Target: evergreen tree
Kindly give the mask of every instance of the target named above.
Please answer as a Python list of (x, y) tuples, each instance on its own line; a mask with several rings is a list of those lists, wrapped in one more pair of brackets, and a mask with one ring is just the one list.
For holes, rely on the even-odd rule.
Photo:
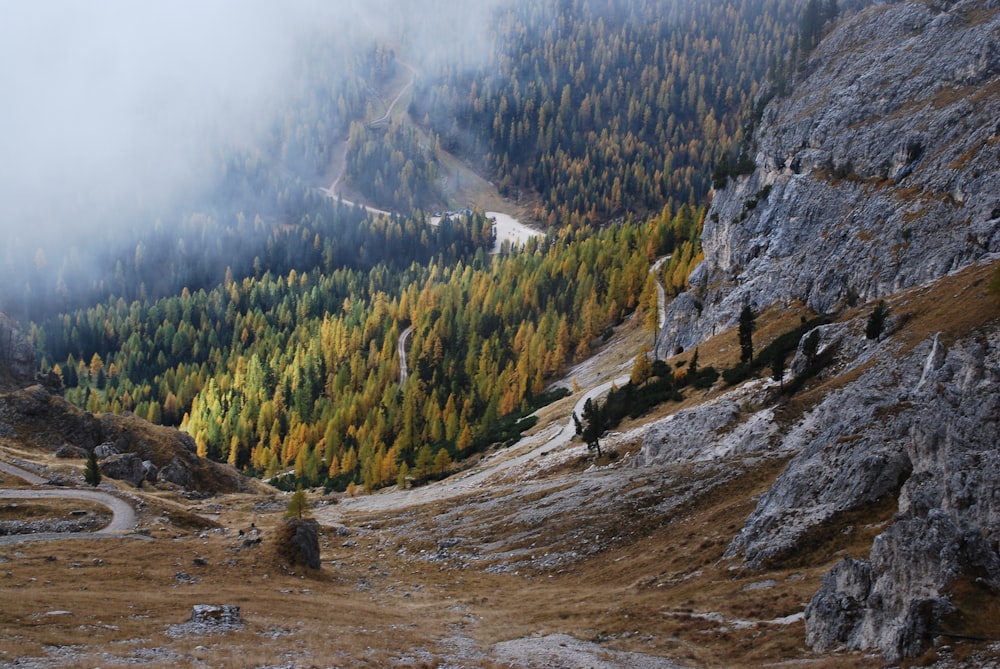
[(781, 388), (783, 388), (783, 380), (786, 369), (786, 360), (787, 352), (779, 349), (775, 351), (775, 353), (771, 363), (772, 377), (774, 380), (779, 382)]
[(102, 478), (95, 451), (91, 450), (88, 454), (84, 475), (85, 482), (93, 487), (97, 487), (100, 483)]
[(884, 300), (880, 300), (868, 318), (865, 331), (865, 335), (867, 339), (879, 340), (884, 330), (886, 320), (890, 311), (888, 305)]
[(746, 305), (740, 313), (739, 321), (738, 334), (741, 353), (741, 363), (747, 364), (753, 361), (753, 346), (752, 335), (755, 328), (755, 323), (756, 315), (750, 306)]
[(592, 399), (588, 399), (584, 404), (582, 420), (578, 418), (574, 411), (573, 418), (576, 428), (576, 432), (585, 442), (590, 450), (596, 450), (598, 457), (601, 457), (602, 453), (599, 440), (605, 431), (605, 420), (600, 405), (595, 404)]

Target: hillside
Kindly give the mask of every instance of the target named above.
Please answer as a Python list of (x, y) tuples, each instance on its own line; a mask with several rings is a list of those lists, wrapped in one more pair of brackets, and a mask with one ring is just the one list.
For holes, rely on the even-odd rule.
[[(997, 666), (1000, 662), (1000, 226), (1000, 2), (902, 2), (869, 6), (834, 26), (766, 103), (746, 144), (752, 162), (717, 182), (708, 210), (683, 206), (651, 220), (554, 233), (519, 250), (487, 257), (484, 219), (477, 211), (453, 229), (337, 208), (337, 217), (365, 217), (348, 255), (407, 246), (416, 259), (334, 271), (319, 255), (336, 230), (288, 235), (287, 258), (312, 247), (310, 271), (267, 272), (161, 300), (115, 301), (51, 320), (46, 337), (62, 346), (93, 345), (60, 371), (80, 382), (68, 394), (95, 408), (106, 402), (125, 415), (80, 410), (60, 398), (55, 367), (40, 386), (21, 335), (0, 341), (0, 455), (72, 489), (82, 481), (83, 452), (109, 444), (166, 468), (177, 457), (189, 464), (187, 482), (104, 482), (101, 487), (136, 506), (137, 524), (129, 535), (56, 541), (0, 539), (0, 666), (383, 667), (740, 667)], [(261, 475), (291, 468), (290, 481), (310, 484), (308, 514), (319, 522), (320, 569), (288, 563), (280, 539), (288, 497), (197, 455), (198, 450)], [(660, 404), (623, 414), (595, 452), (570, 433), (586, 397), (628, 389), (635, 404), (660, 383), (671, 391)], [(0, 520), (91, 513), (91, 508), (20, 501), (0, 506)], [(190, 622), (192, 607), (204, 604), (239, 606), (236, 622)], [(683, 275), (670, 252), (695, 262), (698, 230), (704, 257), (686, 280), (663, 282), (656, 268)], [(662, 285), (680, 291), (656, 329)], [(3, 469), (2, 487), (31, 489), (32, 479)], [(143, 420), (169, 415), (192, 435)], [(403, 330), (411, 332), (405, 379)], [(436, 253), (439, 235), (454, 252)], [(18, 329), (0, 319), (0, 335)], [(647, 362), (652, 347), (667, 359)]]

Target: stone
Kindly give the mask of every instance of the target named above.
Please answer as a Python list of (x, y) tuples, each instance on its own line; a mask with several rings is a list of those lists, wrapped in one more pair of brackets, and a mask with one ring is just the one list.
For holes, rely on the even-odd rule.
[(289, 518), (284, 520), (278, 531), (278, 537), (276, 541), (279, 553), (292, 564), (302, 564), (312, 569), (320, 569), (319, 525), (314, 519), (304, 518)]
[(240, 613), (240, 607), (235, 605), (209, 605), (201, 604), (193, 606), (189, 623), (203, 624), (213, 626), (239, 626), (243, 624)]
[(115, 444), (108, 442), (106, 442), (99, 445), (94, 449), (95, 455), (98, 459), (105, 459), (122, 453), (122, 451), (117, 448)]
[(191, 473), (189, 467), (188, 469), (178, 456), (174, 456), (165, 467), (161, 468), (158, 474), (160, 480), (177, 485), (183, 488), (191, 485)]
[(68, 444), (65, 444), (56, 450), (55, 455), (57, 458), (66, 459), (82, 459), (87, 457), (87, 451), (80, 447)]
[(156, 483), (159, 471), (159, 468), (150, 460), (144, 460), (142, 463), (144, 471), (144, 479), (150, 483)]
[(133, 453), (126, 453), (112, 456), (101, 461), (100, 468), (103, 475), (113, 479), (126, 481), (139, 488), (146, 475), (141, 458)]

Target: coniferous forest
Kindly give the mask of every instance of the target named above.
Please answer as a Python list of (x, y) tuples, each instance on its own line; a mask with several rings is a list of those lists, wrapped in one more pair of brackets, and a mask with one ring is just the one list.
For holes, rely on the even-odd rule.
[[(744, 145), (755, 104), (769, 84), (794, 68), (803, 4), (792, 0), (548, 0), (500, 2), (490, 20), (491, 38), (474, 68), (407, 52), (406, 34), (346, 53), (321, 35), (305, 43), (292, 93), (255, 143), (208, 147), (204, 159), (206, 178), (167, 206), (139, 204), (101, 213), (109, 222), (97, 238), (56, 242), (18, 238), (7, 245), (0, 308), (30, 326), (43, 369), (61, 374), (67, 399), (92, 412), (127, 412), (190, 432), (201, 454), (265, 478), (289, 472), (285, 483), (369, 489), (441, 476), (469, 455), (509, 439), (528, 424), (520, 418), (552, 397), (552, 382), (599, 344), (603, 334), (630, 315), (656, 309), (656, 286), (648, 271), (656, 259), (670, 254), (660, 276), (669, 293), (680, 293), (700, 255), (699, 239), (714, 169), (750, 149)], [(493, 254), (493, 225), (483, 212), (470, 211), (432, 222), (429, 212), (446, 203), (440, 177), (445, 157), (471, 165), (503, 195), (529, 212), (523, 221), (548, 234)], [(324, 191), (342, 158), (344, 185), (392, 215), (375, 213)], [(406, 83), (413, 72), (411, 103), (399, 114), (386, 116), (378, 97)], [(400, 338), (408, 328), (408, 376), (401, 383)]]

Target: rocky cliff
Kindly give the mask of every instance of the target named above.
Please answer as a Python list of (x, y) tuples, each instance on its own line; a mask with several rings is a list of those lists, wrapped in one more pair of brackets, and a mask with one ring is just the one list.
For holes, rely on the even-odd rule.
[[(717, 332), (733, 327), (744, 304), (763, 310), (798, 303), (836, 318), (819, 331), (821, 350), (829, 350), (832, 362), (799, 413), (777, 421), (773, 384), (759, 382), (651, 427), (637, 461), (656, 464), (745, 454), (788, 457), (788, 466), (763, 496), (726, 553), (752, 570), (793, 558), (820, 532), (840, 531), (839, 519), (863, 519), (866, 509), (899, 508), (864, 559), (845, 558), (830, 571), (806, 611), (807, 640), (812, 647), (876, 650), (893, 660), (916, 655), (948, 635), (997, 636), (995, 600), (1000, 588), (1000, 442), (1000, 323), (996, 301), (986, 296), (985, 281), (1000, 250), (1000, 6), (997, 0), (906, 2), (875, 5), (834, 29), (816, 50), (790, 95), (767, 105), (754, 138), (756, 169), (716, 191), (703, 234), (705, 260), (691, 276), (691, 290), (672, 303), (660, 350), (698, 345)], [(877, 342), (864, 337), (866, 309), (849, 308), (884, 296), (900, 316), (893, 335)], [(804, 365), (801, 343), (792, 370)], [(704, 434), (719, 435), (706, 445)]]
[(733, 324), (744, 304), (762, 307), (799, 301), (822, 313), (930, 281), (1000, 250), (1000, 52), (1000, 3), (996, 0), (963, 0), (959, 2), (906, 2), (876, 5), (836, 28), (817, 48), (791, 94), (766, 106), (753, 141), (756, 169), (715, 192), (702, 240), (706, 260), (691, 275), (692, 290), (672, 305), (660, 350), (692, 346), (714, 331)]

